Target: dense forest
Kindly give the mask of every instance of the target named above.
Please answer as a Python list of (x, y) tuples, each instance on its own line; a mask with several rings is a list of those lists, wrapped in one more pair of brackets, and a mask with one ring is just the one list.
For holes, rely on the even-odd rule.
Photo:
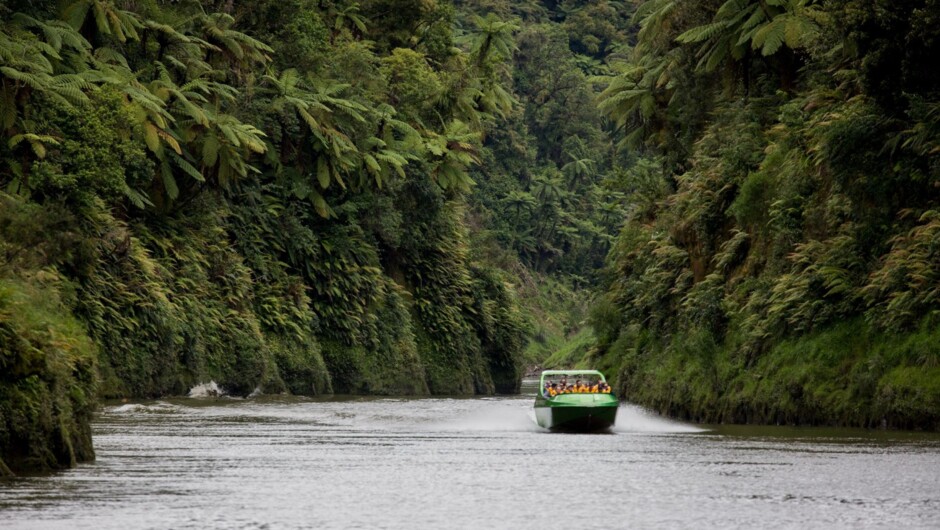
[(590, 317), (599, 342), (589, 362), (617, 372), (621, 394), (666, 413), (708, 422), (720, 421), (940, 428), (940, 72), (935, 65), (940, 52), (940, 3), (933, 0), (766, 0), (688, 1), (653, 0), (642, 2), (632, 17), (637, 31), (631, 50), (611, 66), (618, 72), (602, 94), (599, 106), (620, 128), (622, 146), (640, 155), (628, 174), (630, 218), (609, 256), (603, 293)]
[(0, 0), (0, 472), (65, 467), (93, 457), (89, 420), (99, 399), (177, 396), (212, 380), (233, 397), (257, 393), (480, 394), (517, 392), (527, 365), (602, 367), (616, 382), (621, 396), (672, 415), (706, 421), (775, 422), (940, 427), (940, 74), (931, 63), (940, 51), (940, 7), (935, 0), (650, 0), (634, 2), (559, 0), (225, 0)]
[[(0, 423), (0, 459), (16, 469), (57, 468), (94, 457), (88, 421), (99, 398), (176, 396), (211, 380), (233, 397), (261, 393), (459, 394), (517, 392), (524, 365), (536, 363), (573, 334), (585, 341), (586, 286), (596, 281), (614, 234), (624, 219), (623, 196), (601, 188), (614, 154), (594, 100), (600, 88), (589, 79), (615, 37), (562, 22), (585, 6), (451, 4), (432, 0), (212, 2), (78, 0), (0, 3), (0, 130)], [(594, 59), (576, 52), (586, 46)]]

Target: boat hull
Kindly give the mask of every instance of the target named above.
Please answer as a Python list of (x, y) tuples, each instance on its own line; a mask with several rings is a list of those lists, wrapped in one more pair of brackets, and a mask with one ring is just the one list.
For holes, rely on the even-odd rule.
[(541, 427), (555, 431), (592, 432), (607, 430), (615, 424), (618, 407), (617, 400), (610, 394), (576, 394), (558, 396), (550, 399), (538, 398), (535, 405), (535, 413), (537, 422)]

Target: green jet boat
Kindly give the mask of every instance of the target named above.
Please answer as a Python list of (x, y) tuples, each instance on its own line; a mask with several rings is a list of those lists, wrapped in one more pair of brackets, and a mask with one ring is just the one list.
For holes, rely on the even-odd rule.
[(594, 370), (551, 370), (542, 372), (539, 382), (539, 387), (534, 406), (537, 423), (542, 427), (555, 431), (594, 432), (609, 429), (615, 422), (618, 405), (616, 397), (610, 393), (567, 393), (550, 396), (546, 394), (545, 385), (547, 380), (559, 383), (564, 377), (570, 383), (574, 383), (576, 380), (606, 382), (602, 373)]

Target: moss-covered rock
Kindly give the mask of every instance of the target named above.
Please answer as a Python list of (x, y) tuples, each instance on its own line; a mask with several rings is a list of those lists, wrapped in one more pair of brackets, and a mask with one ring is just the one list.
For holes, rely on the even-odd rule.
[(63, 304), (55, 284), (59, 279), (49, 272), (42, 281), (27, 282), (22, 280), (0, 279), (0, 473), (68, 468), (78, 462), (92, 460), (94, 456), (91, 437), (90, 421), (95, 403), (96, 381), (96, 348), (81, 325)]

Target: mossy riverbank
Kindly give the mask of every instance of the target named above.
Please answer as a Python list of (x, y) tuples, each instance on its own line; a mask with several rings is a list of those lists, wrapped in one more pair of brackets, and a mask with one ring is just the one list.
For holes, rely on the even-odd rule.
[(703, 423), (736, 423), (843, 426), (881, 428), (938, 430), (940, 426), (940, 328), (927, 318), (918, 329), (904, 334), (891, 334), (874, 330), (859, 317), (807, 335), (780, 341), (757, 359), (751, 360), (739, 353), (733, 338), (719, 344), (705, 331), (693, 331), (663, 343), (650, 335), (624, 335), (611, 346), (605, 357), (592, 359), (617, 377), (616, 388), (622, 397), (671, 417)]
[(96, 403), (96, 374), (97, 348), (84, 331), (83, 326), (64, 308), (56, 287), (42, 285), (47, 282), (56, 284), (57, 278), (51, 276), (37, 279), (36, 284), (0, 279), (0, 477), (24, 470), (68, 468), (80, 461), (86, 461), (94, 458), (89, 422)]

